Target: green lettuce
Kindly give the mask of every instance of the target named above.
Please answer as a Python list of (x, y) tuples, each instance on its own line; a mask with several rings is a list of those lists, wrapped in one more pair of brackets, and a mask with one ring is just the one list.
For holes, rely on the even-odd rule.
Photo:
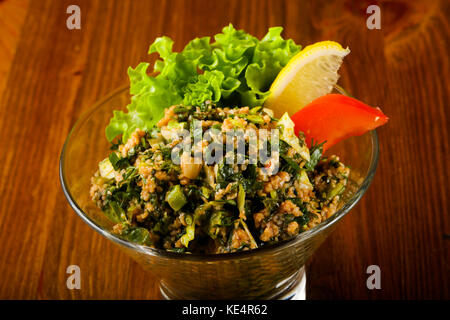
[(291, 39), (285, 39), (281, 38), (282, 27), (270, 28), (267, 34), (260, 40), (242, 30), (236, 30), (231, 24), (223, 28), (222, 33), (215, 35), (212, 44), (210, 37), (197, 38), (189, 42), (181, 52), (173, 52), (173, 40), (165, 36), (157, 38), (149, 47), (149, 54), (158, 53), (159, 57), (152, 69), (158, 74), (152, 77), (148, 75), (149, 63), (141, 63), (135, 68), (129, 68), (131, 102), (127, 107), (127, 112), (115, 111), (106, 130), (106, 138), (111, 141), (117, 136), (122, 135), (123, 140), (127, 140), (135, 129), (149, 130), (163, 117), (165, 108), (175, 104), (198, 105), (208, 100), (222, 106), (255, 106), (262, 105), (268, 96), (270, 86), (279, 72), (295, 54), (302, 48)]

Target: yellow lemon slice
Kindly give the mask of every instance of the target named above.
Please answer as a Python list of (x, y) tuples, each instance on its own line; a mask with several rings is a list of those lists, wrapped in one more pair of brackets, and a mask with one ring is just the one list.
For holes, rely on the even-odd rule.
[(306, 105), (315, 99), (331, 92), (339, 77), (337, 72), (341, 65), (344, 57), (351, 51), (348, 48), (344, 49), (339, 43), (331, 41), (322, 41), (306, 47), (293, 57), (277, 76), (270, 88), (270, 94), (264, 105), (274, 110), (276, 117), (280, 117), (283, 113), (287, 112), (292, 115)]

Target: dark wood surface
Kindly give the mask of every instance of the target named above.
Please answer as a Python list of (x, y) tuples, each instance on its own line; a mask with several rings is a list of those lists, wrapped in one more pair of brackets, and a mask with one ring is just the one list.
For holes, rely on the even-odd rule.
[[(373, 183), (363, 198), (314, 255), (307, 267), (307, 297), (315, 299), (373, 299), (450, 298), (449, 225), (449, 75), (449, 1), (378, 1), (381, 11), (381, 30), (367, 30), (365, 10), (371, 1), (201, 1), (173, 0), (169, 1), (3, 0), (0, 4), (0, 143), (0, 299), (161, 299), (156, 280), (110, 242), (93, 231), (72, 211), (63, 194), (58, 179), (59, 154), (66, 136), (77, 118), (98, 99), (127, 82), (126, 68), (146, 59), (148, 46), (157, 36), (167, 35), (175, 39), (175, 48), (180, 50), (190, 38), (218, 33), (229, 22), (259, 37), (264, 35), (268, 27), (280, 25), (285, 28), (284, 35), (303, 45), (326, 39), (338, 41), (352, 50), (342, 67), (340, 83), (357, 97), (369, 104), (381, 106), (390, 119), (389, 123), (378, 131), (381, 151), (378, 169)], [(66, 25), (66, 9), (72, 3), (81, 7), (81, 30), (67, 30)], [(80, 266), (82, 274), (81, 290), (68, 290), (66, 268), (73, 264)], [(366, 267), (377, 264), (381, 270), (381, 290), (367, 290)]]

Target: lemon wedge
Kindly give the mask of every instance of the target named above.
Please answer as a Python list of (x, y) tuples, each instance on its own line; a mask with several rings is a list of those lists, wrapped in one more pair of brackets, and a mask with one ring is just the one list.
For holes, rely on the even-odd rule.
[(315, 99), (331, 92), (339, 77), (337, 72), (341, 65), (344, 57), (351, 51), (348, 48), (344, 49), (339, 43), (331, 41), (321, 41), (306, 47), (293, 57), (277, 76), (270, 88), (270, 95), (263, 106), (270, 108), (275, 111), (275, 116), (278, 117), (287, 112), (292, 115), (306, 105)]

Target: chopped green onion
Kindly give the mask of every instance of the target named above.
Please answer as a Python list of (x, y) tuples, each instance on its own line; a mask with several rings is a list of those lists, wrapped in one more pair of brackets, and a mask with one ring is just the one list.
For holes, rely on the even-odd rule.
[(186, 198), (182, 190), (181, 189), (180, 185), (175, 185), (166, 195), (166, 200), (169, 204), (172, 209), (176, 211), (180, 210), (187, 202)]
[(218, 231), (219, 233), (219, 228), (222, 224), (222, 221), (223, 211), (217, 211), (212, 213), (209, 223), (208, 233), (211, 237), (212, 239), (216, 239), (217, 235)]
[(200, 190), (202, 195), (205, 199), (209, 199), (210, 195), (211, 195), (211, 190), (208, 188), (204, 186), (202, 186)]
[(277, 198), (277, 194), (275, 190), (271, 190), (270, 193), (270, 195), (272, 199), (276, 199)]
[(246, 219), (245, 210), (245, 192), (243, 187), (242, 184), (239, 184), (238, 197), (237, 201), (238, 205), (239, 215), (241, 219)]
[(260, 106), (258, 106), (253, 108), (248, 112), (251, 114), (256, 114), (263, 108)]
[(191, 225), (193, 221), (193, 219), (191, 215), (186, 215), (184, 219), (187, 225)]
[(144, 148), (146, 149), (147, 147), (146, 141), (144, 137), (141, 138), (141, 143)]
[(243, 227), (248, 236), (249, 236), (251, 244), (251, 248), (257, 248), (258, 246), (251, 233), (248, 228), (247, 224), (244, 222), (242, 218), (238, 220), (239, 221)]
[(303, 188), (308, 188), (306, 189), (312, 190), (313, 189), (313, 185), (311, 183), (305, 170), (301, 170), (300, 174), (299, 181), (301, 184)]
[(249, 121), (256, 124), (263, 124), (264, 122), (263, 118), (261, 116), (257, 115), (249, 115), (245, 118)]
[(339, 183), (327, 193), (327, 198), (328, 200), (332, 200), (335, 196), (339, 195), (344, 189), (345, 185), (341, 182)]
[(181, 244), (187, 248), (189, 244), (189, 242), (193, 240), (195, 236), (195, 225), (193, 224), (186, 226), (185, 234), (180, 238), (180, 242), (183, 243)]
[(140, 227), (133, 227), (129, 229), (122, 233), (122, 237), (132, 242), (134, 242), (143, 245), (151, 245), (152, 243), (149, 232), (147, 229)]

